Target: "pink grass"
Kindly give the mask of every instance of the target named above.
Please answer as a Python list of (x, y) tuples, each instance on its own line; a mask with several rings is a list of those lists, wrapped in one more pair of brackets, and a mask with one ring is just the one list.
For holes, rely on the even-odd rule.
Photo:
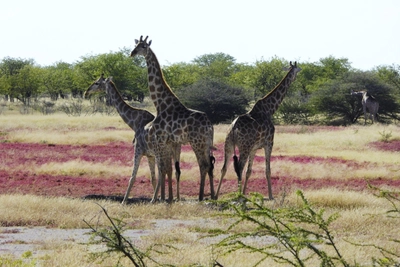
[[(29, 143), (0, 143), (0, 194), (9, 193), (32, 194), (38, 195), (55, 196), (81, 197), (94, 194), (112, 196), (122, 196), (125, 192), (131, 173), (123, 173), (109, 177), (92, 177), (86, 174), (74, 176), (69, 176), (45, 174), (36, 174), (28, 169), (20, 168), (20, 166), (42, 165), (51, 162), (64, 162), (72, 160), (78, 160), (99, 163), (105, 162), (117, 166), (132, 166), (133, 148), (131, 143), (116, 142), (103, 145), (61, 145)], [(273, 195), (278, 195), (285, 191), (299, 189), (320, 189), (330, 187), (342, 189), (361, 191), (366, 189), (367, 183), (365, 179), (357, 179), (337, 180), (328, 178), (324, 179), (299, 179), (295, 177), (272, 176)], [(276, 155), (271, 158), (272, 161), (287, 161), (306, 164), (313, 163), (341, 163), (356, 169), (369, 167), (367, 163), (351, 161), (335, 158), (330, 158), (303, 156), (284, 156)], [(247, 192), (256, 192), (267, 195), (267, 185), (263, 168), (254, 171), (249, 181)], [(131, 194), (136, 197), (152, 197), (152, 189), (149, 177), (138, 176)], [(181, 179), (181, 195), (185, 197), (196, 198), (199, 192), (199, 180), (195, 178), (189, 180)], [(393, 141), (389, 143), (377, 142), (370, 144), (376, 149), (395, 151), (400, 151), (400, 141)], [(221, 188), (221, 195), (237, 191), (237, 179), (225, 179)], [(383, 185), (400, 187), (400, 180), (392, 180), (376, 178), (367, 182), (377, 186)], [(214, 152), (219, 167), (223, 165), (223, 144), (216, 144), (218, 150)], [(192, 168), (198, 169), (196, 162), (182, 162), (181, 167), (183, 173)], [(214, 172), (214, 187), (218, 187), (220, 169), (216, 168)], [(254, 165), (264, 164), (264, 156), (256, 156)], [(142, 160), (141, 168), (148, 169), (147, 160)], [(210, 194), (209, 182), (207, 178), (206, 191), (206, 197)], [(192, 151), (190, 146), (183, 146), (182, 152)], [(233, 172), (232, 163), (227, 170)], [(176, 182), (174, 178), (174, 195)]]

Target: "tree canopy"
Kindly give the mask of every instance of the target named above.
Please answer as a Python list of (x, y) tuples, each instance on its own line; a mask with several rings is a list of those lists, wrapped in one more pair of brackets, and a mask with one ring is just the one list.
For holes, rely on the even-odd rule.
[[(360, 99), (350, 95), (350, 90), (366, 90), (376, 97), (380, 104), (379, 117), (384, 123), (399, 119), (400, 65), (381, 66), (366, 72), (353, 69), (348, 59), (329, 56), (316, 62), (297, 62), (302, 69), (277, 112), (274, 116), (278, 123), (334, 123), (347, 124), (356, 122), (361, 113)], [(166, 81), (188, 107), (206, 111), (215, 123), (227, 121), (251, 108), (252, 103), (272, 90), (286, 74), (285, 68), (289, 66), (289, 61), (278, 57), (258, 60), (251, 64), (237, 63), (235, 58), (225, 53), (215, 53), (198, 56), (191, 61), (162, 66)], [(80, 60), (74, 63), (57, 62), (50, 66), (38, 66), (33, 59), (26, 59), (5, 57), (0, 62), (0, 93), (8, 101), (18, 100), (28, 106), (31, 98), (49, 97), (53, 102), (62, 97), (80, 98), (90, 84), (102, 74), (112, 77), (118, 89), (129, 99), (143, 99), (143, 95), (148, 97), (146, 64), (143, 57), (130, 58), (129, 48), (124, 48), (119, 51), (96, 55), (82, 56)]]

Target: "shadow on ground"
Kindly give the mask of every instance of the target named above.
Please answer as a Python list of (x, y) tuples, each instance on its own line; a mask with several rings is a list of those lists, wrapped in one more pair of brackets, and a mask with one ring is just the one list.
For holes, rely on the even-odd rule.
[[(93, 194), (82, 197), (82, 199), (89, 200), (104, 200), (117, 202), (121, 203), (123, 199), (123, 196), (114, 196), (100, 195)], [(151, 202), (151, 198), (141, 197), (137, 197), (139, 198), (132, 198), (128, 199), (127, 204), (134, 204), (149, 203)]]

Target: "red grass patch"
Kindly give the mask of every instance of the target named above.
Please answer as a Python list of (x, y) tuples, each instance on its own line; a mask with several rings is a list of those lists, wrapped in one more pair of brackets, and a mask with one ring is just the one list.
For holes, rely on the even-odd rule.
[(373, 142), (369, 145), (378, 150), (381, 150), (393, 152), (399, 152), (400, 150), (400, 140), (393, 140), (389, 142)]
[[(103, 145), (65, 145), (21, 143), (0, 143), (0, 194), (11, 193), (30, 194), (50, 196), (58, 196), (81, 197), (88, 195), (120, 196), (124, 195), (131, 173), (123, 173), (109, 177), (91, 177), (86, 174), (74, 176), (69, 176), (45, 174), (36, 174), (28, 169), (21, 171), (13, 170), (20, 166), (40, 165), (51, 162), (63, 162), (74, 160), (112, 164), (118, 166), (132, 166), (133, 148), (131, 143), (116, 142)], [(332, 179), (299, 179), (294, 177), (274, 176), (272, 180), (272, 190), (275, 197), (284, 191), (289, 191), (297, 189), (318, 189), (332, 187), (340, 189), (355, 190), (359, 191), (367, 189), (367, 182), (363, 179), (350, 179), (345, 181)], [(279, 156), (272, 156), (271, 161), (289, 161), (304, 164), (335, 163), (345, 164), (355, 169), (371, 167), (370, 163), (351, 161), (335, 158), (312, 157), (306, 156)], [(264, 195), (268, 194), (267, 184), (263, 171), (256, 171), (250, 178), (246, 192), (258, 192)], [(153, 192), (149, 177), (138, 176), (131, 193), (134, 197), (151, 197)], [(197, 199), (199, 192), (199, 179), (194, 178), (189, 180), (181, 179), (181, 195)], [(400, 141), (393, 141), (389, 143), (378, 142), (370, 144), (378, 149), (383, 149), (391, 151), (400, 151)], [(221, 188), (221, 194), (229, 193), (237, 191), (237, 179), (229, 179), (223, 181)], [(378, 179), (368, 181), (373, 185), (384, 185), (400, 187), (400, 180)], [(218, 150), (213, 153), (221, 167), (224, 155), (223, 144), (217, 144)], [(197, 164), (192, 162), (181, 163), (182, 173), (192, 168), (198, 168)], [(216, 190), (219, 180), (219, 169), (214, 169), (214, 185)], [(265, 165), (264, 156), (256, 156), (255, 163)], [(210, 186), (207, 178), (205, 191), (206, 197), (210, 197)], [(190, 146), (182, 146), (182, 152), (192, 151)], [(148, 168), (147, 161), (143, 160), (141, 168)], [(173, 178), (174, 196), (176, 196), (176, 182)], [(233, 172), (231, 164), (228, 171)]]

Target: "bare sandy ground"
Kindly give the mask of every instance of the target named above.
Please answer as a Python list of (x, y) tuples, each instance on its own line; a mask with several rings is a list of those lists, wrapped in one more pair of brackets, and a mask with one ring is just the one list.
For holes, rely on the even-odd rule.
[[(89, 241), (91, 229), (60, 229), (40, 227), (0, 227), (0, 255), (12, 255), (19, 257), (25, 252), (30, 251), (35, 256), (52, 252), (47, 249), (51, 248), (51, 244), (65, 244), (69, 243), (84, 244)], [(190, 220), (160, 219), (151, 221), (152, 229), (144, 229), (127, 230), (122, 234), (133, 242), (147, 235), (161, 235), (167, 231), (171, 231), (188, 227), (211, 227), (218, 224), (215, 219), (205, 218), (204, 219)], [(216, 243), (226, 236), (222, 235), (215, 237), (205, 237), (204, 235), (193, 232), (199, 242), (206, 246)], [(257, 237), (251, 238), (251, 242), (255, 242), (259, 244), (269, 244), (276, 241), (274, 237), (266, 236), (264, 237)]]
[[(86, 244), (89, 240), (91, 231), (90, 229), (62, 229), (39, 227), (0, 227), (0, 254), (5, 255), (10, 254), (19, 257), (25, 252), (30, 251), (35, 255), (46, 253), (46, 250), (43, 250), (44, 247), (49, 248), (49, 244), (55, 243), (59, 244), (68, 243)], [(190, 221), (192, 220), (179, 220), (159, 219), (161, 220), (151, 221), (152, 229), (148, 230), (139, 229), (135, 230), (126, 230), (123, 235), (133, 241), (136, 239), (140, 239), (142, 236), (161, 233), (175, 228), (184, 227), (195, 225), (203, 225), (216, 223), (211, 220), (207, 219)]]

